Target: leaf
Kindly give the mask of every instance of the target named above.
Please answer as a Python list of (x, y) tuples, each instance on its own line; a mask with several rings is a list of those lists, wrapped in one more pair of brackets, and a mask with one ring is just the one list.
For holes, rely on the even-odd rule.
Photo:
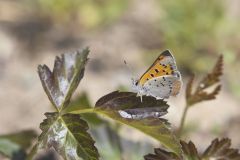
[(47, 118), (40, 125), (42, 132), (39, 137), (37, 146), (35, 150), (43, 149), (47, 149), (52, 147), (65, 159), (75, 159), (94, 160), (98, 160), (99, 156), (98, 152), (94, 144), (95, 142), (87, 131), (89, 129), (88, 125), (85, 121), (81, 119), (80, 115), (72, 114), (66, 114), (61, 116), (56, 112), (54, 113), (47, 113), (45, 114)]
[(218, 60), (211, 73), (207, 74), (198, 84), (194, 93), (192, 93), (192, 88), (194, 80), (194, 75), (191, 77), (187, 85), (186, 90), (186, 99), (188, 106), (191, 106), (202, 101), (210, 100), (215, 99), (221, 89), (221, 85), (217, 85), (211, 92), (207, 92), (204, 90), (208, 89), (219, 82), (220, 80), (220, 76), (222, 75), (223, 65), (223, 56), (221, 55)]
[(43, 154), (39, 155), (35, 160), (56, 160), (60, 159), (56, 156), (55, 152), (50, 149), (51, 150), (49, 150)]
[(72, 94), (74, 92), (83, 76), (84, 72), (85, 65), (87, 61), (87, 57), (89, 52), (88, 47), (81, 52), (78, 51), (73, 53), (65, 54), (64, 54), (60, 57), (56, 56), (54, 67), (52, 73), (50, 70), (46, 65), (39, 65), (38, 67), (38, 71), (41, 82), (44, 89), (49, 98), (52, 103), (56, 108), (59, 111), (65, 108), (68, 104)]
[[(33, 139), (37, 137), (37, 135), (35, 131), (31, 130), (26, 130), (17, 133), (13, 133), (5, 135), (1, 135), (0, 138), (0, 153), (6, 156), (12, 158), (10, 157), (25, 157), (25, 150), (26, 150), (31, 146), (32, 142)], [(19, 159), (21, 158), (17, 158)]]
[(124, 118), (139, 119), (150, 117), (158, 118), (166, 114), (169, 106), (168, 105), (165, 101), (161, 100), (156, 100), (155, 98), (148, 96), (149, 97), (145, 96), (144, 95), (143, 102), (141, 102), (140, 98), (135, 96), (137, 95), (136, 94), (131, 92), (121, 92), (115, 91), (111, 93), (104, 96), (98, 100), (95, 106), (95, 110), (97, 111), (106, 112), (116, 112), (120, 115), (124, 117), (124, 113), (127, 116)]
[(162, 100), (156, 100), (155, 98), (148, 96), (143, 96), (143, 103), (140, 99), (138, 96), (137, 98), (135, 93), (127, 92), (120, 92), (116, 91), (102, 97), (98, 100), (95, 106), (95, 111), (103, 114), (119, 122), (127, 125), (137, 129), (152, 137), (156, 139), (179, 156), (181, 154), (181, 150), (180, 143), (170, 129), (170, 125), (165, 119), (159, 118), (163, 115), (167, 113), (168, 106), (166, 102)]
[(184, 159), (191, 160), (200, 160), (200, 158), (198, 154), (198, 152), (194, 144), (192, 143), (194, 142), (189, 141), (191, 142), (187, 143), (183, 141), (181, 141), (182, 149), (184, 154), (183, 158), (184, 156)]
[(225, 138), (220, 140), (218, 139), (214, 139), (211, 144), (202, 155), (202, 159), (207, 160), (213, 159), (220, 160), (240, 160), (240, 154), (239, 154), (237, 149), (234, 149), (230, 148), (231, 144), (231, 140), (227, 138)]
[[(221, 140), (215, 139), (213, 140), (211, 144), (206, 150), (203, 154), (199, 155), (199, 154), (195, 146), (191, 141), (188, 143), (181, 141), (181, 144), (183, 152), (183, 160), (240, 160), (240, 155), (238, 149), (234, 149), (230, 148), (231, 142), (231, 140), (227, 138)], [(147, 160), (182, 160), (181, 158), (177, 157), (175, 153), (166, 151), (162, 149), (158, 148), (157, 148), (154, 150), (155, 154), (149, 154), (144, 156), (144, 159)]]
[(181, 143), (183, 154), (183, 158), (178, 157), (175, 153), (166, 151), (162, 149), (158, 148), (155, 148), (154, 150), (155, 154), (149, 154), (144, 156), (144, 159), (147, 160), (183, 160), (200, 160), (197, 150), (195, 146), (191, 141), (188, 143), (181, 141)]
[[(85, 92), (80, 95), (72, 102), (69, 105), (64, 111), (63, 109), (63, 113), (67, 113), (80, 114), (82, 110), (86, 109), (90, 109), (93, 108), (90, 104), (89, 98), (88, 97), (86, 93)], [(98, 126), (106, 122), (100, 118), (96, 113), (84, 113), (80, 115), (82, 116), (82, 118), (88, 122), (93, 125)]]
[(144, 156), (144, 159), (147, 160), (179, 160), (179, 156), (178, 158), (174, 153), (170, 152), (164, 150), (159, 148), (155, 148), (154, 150), (155, 154), (149, 154)]

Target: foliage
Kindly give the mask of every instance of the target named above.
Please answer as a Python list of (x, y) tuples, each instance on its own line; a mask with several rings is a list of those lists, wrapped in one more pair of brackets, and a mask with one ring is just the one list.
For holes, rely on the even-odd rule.
[[(37, 148), (45, 148), (54, 147), (57, 152), (63, 157), (68, 158), (72, 156), (75, 157), (79, 156), (85, 159), (98, 159), (98, 153), (95, 147), (93, 146), (94, 142), (90, 136), (86, 131), (88, 129), (87, 124), (81, 119), (80, 115), (74, 115), (73, 113), (85, 113), (87, 111), (103, 114), (115, 120), (138, 129), (147, 134), (155, 138), (168, 148), (178, 155), (181, 154), (180, 144), (169, 128), (169, 123), (160, 117), (167, 113), (168, 104), (160, 99), (158, 101), (151, 97), (144, 97), (144, 101), (142, 104), (139, 98), (137, 98), (135, 93), (125, 92), (113, 92), (99, 99), (94, 110), (89, 107), (78, 107), (69, 105), (70, 98), (76, 87), (83, 76), (84, 69), (87, 59), (88, 50), (87, 49), (82, 52), (68, 55), (66, 54), (61, 57), (63, 58), (56, 57), (54, 68), (52, 73), (45, 65), (39, 67), (39, 75), (46, 93), (58, 112), (54, 113), (46, 113), (47, 118), (40, 126), (42, 133), (39, 137), (38, 141)], [(82, 131), (86, 138), (85, 140), (78, 137), (76, 131)], [(81, 143), (81, 141), (88, 145), (82, 147)], [(76, 126), (74, 130), (70, 129), (72, 125)], [(131, 115), (131, 117), (124, 117), (124, 114)], [(73, 149), (80, 145), (79, 149)], [(33, 150), (32, 155), (37, 151)], [(73, 151), (69, 151), (70, 147)], [(71, 107), (70, 110), (66, 108)], [(68, 113), (69, 110), (72, 113)]]
[(214, 88), (212, 92), (208, 93), (207, 94), (206, 89), (208, 89), (220, 82), (220, 76), (222, 75), (223, 69), (223, 56), (221, 55), (213, 68), (211, 73), (207, 74), (198, 84), (194, 93), (192, 93), (193, 87), (194, 75), (191, 77), (187, 85), (186, 90), (186, 104), (182, 118), (180, 124), (178, 131), (178, 136), (181, 136), (181, 134), (184, 124), (187, 112), (189, 108), (193, 105), (202, 101), (205, 101), (215, 99), (216, 95), (220, 92), (221, 86), (219, 83), (215, 88)]
[(27, 150), (31, 145), (33, 139), (37, 137), (37, 135), (35, 131), (31, 130), (25, 130), (17, 133), (14, 133), (3, 135), (0, 136), (0, 153), (10, 158), (15, 159), (24, 159), (26, 156), (25, 150)]
[(159, 118), (163, 115), (167, 113), (168, 106), (165, 101), (161, 100), (156, 100), (152, 97), (144, 97), (142, 103), (140, 98), (136, 97), (136, 93), (126, 92), (119, 92), (115, 91), (103, 97), (97, 101), (95, 109), (98, 112), (102, 113), (107, 116), (119, 122), (130, 126), (135, 128), (156, 139), (162, 143), (165, 146), (170, 149), (178, 155), (182, 154), (181, 153), (181, 148), (179, 143), (177, 139), (170, 129), (170, 124), (165, 119)]
[[(60, 57), (56, 57), (54, 67), (52, 72), (46, 65), (39, 65), (38, 70), (39, 76), (43, 87), (50, 101), (54, 107), (55, 112), (49, 112), (45, 113), (46, 119), (39, 125), (42, 132), (38, 137), (38, 140), (27, 157), (29, 160), (36, 159), (39, 151), (44, 150), (51, 154), (43, 155), (40, 160), (55, 158), (49, 151), (53, 149), (64, 159), (73, 159), (98, 160), (100, 156), (92, 136), (89, 132), (89, 123), (93, 126), (97, 126), (102, 124), (109, 125), (109, 123), (98, 116), (100, 114), (122, 124), (124, 124), (136, 129), (158, 140), (167, 150), (160, 148), (155, 149), (155, 154), (149, 154), (143, 157), (147, 160), (208, 160), (212, 159), (225, 160), (236, 160), (240, 159), (240, 155), (237, 149), (230, 148), (232, 142), (228, 138), (219, 140), (217, 139), (213, 140), (211, 145), (200, 155), (193, 142), (186, 143), (180, 140), (186, 114), (188, 109), (193, 105), (202, 101), (214, 99), (219, 92), (221, 85), (218, 85), (209, 93), (205, 91), (219, 82), (223, 67), (223, 56), (220, 57), (212, 71), (203, 78), (197, 86), (193, 93), (193, 76), (190, 80), (186, 89), (186, 99), (187, 105), (185, 109), (177, 135), (173, 132), (168, 121), (162, 117), (167, 114), (169, 106), (165, 100), (157, 100), (153, 97), (149, 96), (143, 96), (143, 101), (132, 92), (123, 92), (115, 91), (100, 98), (93, 108), (88, 99), (85, 92), (75, 100), (71, 101), (72, 96), (77, 87), (84, 75), (85, 66), (88, 59), (89, 50), (87, 48), (80, 52), (79, 51), (72, 53), (64, 54)], [(6, 156), (11, 157), (15, 157), (17, 152), (18, 160), (25, 159), (26, 155), (26, 150), (29, 146), (31, 140), (35, 135), (33, 131), (28, 131), (10, 135), (0, 136), (0, 152)], [(112, 144), (118, 145), (120, 151), (122, 146), (117, 142)], [(119, 137), (115, 135), (115, 139), (118, 141)], [(25, 141), (19, 141), (21, 137)], [(26, 136), (30, 137), (26, 141)]]
[(86, 49), (81, 53), (77, 52), (72, 54), (66, 54), (61, 56), (63, 57), (56, 57), (54, 67), (52, 73), (50, 70), (46, 65), (39, 65), (38, 67), (38, 71), (40, 79), (42, 83), (42, 85), (47, 95), (55, 108), (59, 111), (65, 109), (68, 104), (69, 104), (72, 93), (74, 92), (83, 76), (84, 72), (84, 68), (87, 61), (87, 56), (90, 50)]
[[(73, 0), (42, 0), (30, 1), (28, 0), (28, 3), (33, 4), (33, 5), (37, 12), (41, 14), (41, 15), (63, 24), (67, 22), (68, 23), (75, 23), (80, 24), (83, 28), (90, 29), (110, 22), (118, 18), (124, 11), (127, 6), (128, 2), (129, 1), (123, 0), (111, 0), (99, 1), (95, 1), (89, 0), (91, 1), (77, 0), (79, 1)], [(73, 18), (75, 19), (73, 22)]]
[(93, 107), (90, 103), (87, 93), (85, 93), (85, 92), (80, 95), (74, 100), (71, 102), (70, 103), (68, 107), (64, 110), (63, 109), (63, 113), (70, 113), (77, 114), (81, 113), (83, 114), (81, 115), (83, 119), (87, 121), (90, 125), (99, 126), (108, 122), (105, 121), (101, 118), (95, 113), (82, 113), (82, 111), (83, 110), (85, 110), (93, 108)]
[(162, 12), (161, 16), (159, 20), (159, 29), (161, 32), (161, 36), (163, 36), (164, 43), (164, 47), (169, 48), (176, 53), (176, 57), (182, 65), (182, 67), (189, 71), (190, 70), (195, 69), (199, 70), (202, 69), (206, 70), (208, 67), (205, 62), (211, 62), (209, 58), (209, 53), (217, 54), (219, 48), (216, 47), (220, 45), (219, 44), (217, 36), (217, 32), (224, 17), (224, 5), (222, 0), (193, 0), (173, 1), (163, 0), (158, 2)]
[(194, 79), (194, 76), (192, 76), (187, 85), (186, 92), (186, 101), (188, 106), (192, 106), (193, 104), (198, 103), (205, 100), (210, 100), (215, 99), (215, 97), (219, 92), (221, 88), (221, 85), (217, 85), (210, 94), (204, 91), (209, 88), (218, 83), (219, 83), (220, 79), (220, 77), (222, 74), (223, 60), (223, 56), (220, 56), (218, 60), (211, 73), (207, 74), (198, 84), (194, 93), (192, 93), (192, 87)]
[(78, 159), (82, 158), (88, 160), (92, 160), (100, 158), (98, 152), (94, 145), (94, 141), (91, 137), (87, 131), (88, 129), (88, 124), (83, 120), (82, 120), (80, 115), (68, 113), (61, 112), (68, 107), (72, 94), (75, 90), (83, 76), (89, 50), (87, 48), (81, 52), (77, 52), (68, 54), (64, 54), (61, 58), (56, 57), (53, 71), (52, 73), (46, 65), (39, 65), (38, 70), (39, 76), (45, 91), (57, 111), (53, 113), (47, 113), (45, 114), (47, 118), (41, 123), (40, 127), (42, 132), (38, 139), (38, 143), (36, 144), (29, 157), (29, 159), (32, 159), (37, 151), (42, 148), (45, 149), (53, 147), (64, 159)]
[[(187, 142), (181, 141), (181, 143), (183, 151), (183, 159), (186, 160), (209, 160), (213, 159), (218, 160), (239, 160), (240, 158), (240, 154), (237, 149), (234, 149), (230, 148), (231, 144), (231, 140), (227, 138), (219, 140), (220, 139), (214, 139), (209, 147), (201, 154), (199, 154), (193, 142), (185, 143)], [(181, 159), (177, 157), (174, 153), (170, 152), (168, 152), (160, 148), (157, 148), (154, 150), (155, 154), (149, 154), (145, 156), (144, 155), (145, 160), (181, 160)]]
[(72, 114), (67, 114), (60, 116), (56, 113), (47, 113), (45, 114), (47, 118), (40, 125), (41, 131), (42, 129), (42, 133), (39, 137), (38, 142), (38, 148), (54, 147), (57, 152), (65, 159), (73, 159), (71, 158), (77, 159), (80, 157), (87, 160), (90, 159), (98, 159), (99, 156), (97, 150), (94, 145), (94, 142), (91, 137), (87, 132), (88, 128), (88, 126), (86, 122), (82, 120), (80, 115)]

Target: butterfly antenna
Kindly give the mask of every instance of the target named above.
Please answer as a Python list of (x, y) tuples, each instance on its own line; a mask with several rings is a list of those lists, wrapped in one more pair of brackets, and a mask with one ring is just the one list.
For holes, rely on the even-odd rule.
[(125, 59), (124, 62), (124, 63), (131, 74), (132, 76), (131, 80), (132, 79), (135, 79), (133, 78), (134, 76), (133, 69), (132, 68), (126, 61)]

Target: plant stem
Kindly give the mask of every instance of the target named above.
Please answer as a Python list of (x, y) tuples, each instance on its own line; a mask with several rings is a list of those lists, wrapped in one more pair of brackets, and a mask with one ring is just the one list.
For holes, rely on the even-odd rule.
[(94, 110), (94, 108), (90, 108), (86, 109), (83, 109), (78, 111), (78, 113), (87, 113), (95, 111)]
[(182, 133), (185, 121), (187, 113), (189, 107), (190, 106), (186, 105), (183, 112), (183, 115), (182, 115), (180, 124), (177, 134), (180, 139)]
[(94, 108), (85, 108), (87, 109), (83, 109), (72, 111), (67, 112), (67, 113), (78, 114), (86, 113), (90, 113), (94, 112)]

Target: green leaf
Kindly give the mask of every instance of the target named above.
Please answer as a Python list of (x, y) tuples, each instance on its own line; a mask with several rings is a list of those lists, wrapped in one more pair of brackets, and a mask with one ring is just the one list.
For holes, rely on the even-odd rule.
[(31, 130), (26, 130), (17, 133), (13, 133), (5, 135), (1, 135), (0, 138), (0, 153), (6, 156), (11, 158), (12, 157), (20, 156), (20, 154), (25, 154), (25, 150), (26, 150), (31, 146), (32, 142), (33, 139), (37, 137), (37, 135), (35, 131)]
[(89, 52), (88, 48), (87, 48), (81, 52), (78, 51), (73, 53), (65, 54), (64, 54), (60, 57), (56, 56), (54, 67), (52, 73), (50, 70), (46, 65), (39, 65), (38, 67), (38, 71), (41, 82), (44, 89), (50, 100), (59, 112), (60, 111), (66, 107), (69, 103), (72, 93), (74, 92), (78, 85), (84, 74), (85, 65), (87, 61), (87, 57)]
[(152, 137), (156, 139), (179, 156), (182, 153), (180, 143), (172, 132), (170, 128), (170, 124), (165, 119), (159, 118), (167, 113), (168, 106), (166, 102), (162, 100), (156, 100), (155, 98), (148, 96), (143, 96), (143, 102), (141, 102), (140, 98), (136, 97), (136, 93), (126, 92), (121, 92), (115, 91), (103, 97), (98, 100), (95, 106), (95, 111), (103, 114), (119, 122), (127, 125), (137, 129)]
[(57, 157), (57, 154), (51, 149), (47, 151), (43, 153), (42, 153), (35, 158), (34, 160), (59, 160), (60, 159), (58, 155)]
[(47, 113), (45, 114), (47, 118), (40, 125), (42, 132), (39, 137), (37, 146), (35, 148), (36, 150), (43, 149), (47, 149), (52, 147), (65, 159), (75, 159), (94, 160), (98, 160), (99, 156), (98, 152), (94, 144), (95, 142), (87, 131), (89, 129), (88, 125), (85, 121), (81, 119), (80, 115), (72, 114), (66, 114), (61, 116), (57, 112), (53, 113)]
[[(87, 109), (91, 109), (93, 108), (90, 103), (89, 99), (86, 93), (85, 92), (80, 95), (74, 100), (69, 105), (64, 111), (63, 109), (63, 113), (68, 113), (79, 114), (84, 111), (83, 110)], [(96, 113), (84, 113), (80, 115), (82, 116), (82, 118), (88, 122), (93, 125), (98, 126), (106, 122), (100, 118)]]
[(221, 55), (218, 60), (211, 73), (207, 74), (199, 83), (196, 88), (195, 92), (192, 93), (192, 88), (194, 80), (194, 75), (191, 77), (187, 85), (186, 90), (186, 99), (188, 106), (191, 106), (202, 101), (211, 100), (216, 98), (221, 89), (221, 85), (217, 85), (211, 92), (204, 91), (207, 89), (208, 89), (213, 86), (219, 82), (220, 82), (220, 76), (222, 75), (223, 65), (223, 56)]
[(93, 108), (90, 103), (88, 96), (86, 92), (84, 92), (82, 93), (73, 100), (72, 101), (65, 110), (62, 111), (65, 113), (78, 113), (79, 109), (80, 110), (86, 109)]

